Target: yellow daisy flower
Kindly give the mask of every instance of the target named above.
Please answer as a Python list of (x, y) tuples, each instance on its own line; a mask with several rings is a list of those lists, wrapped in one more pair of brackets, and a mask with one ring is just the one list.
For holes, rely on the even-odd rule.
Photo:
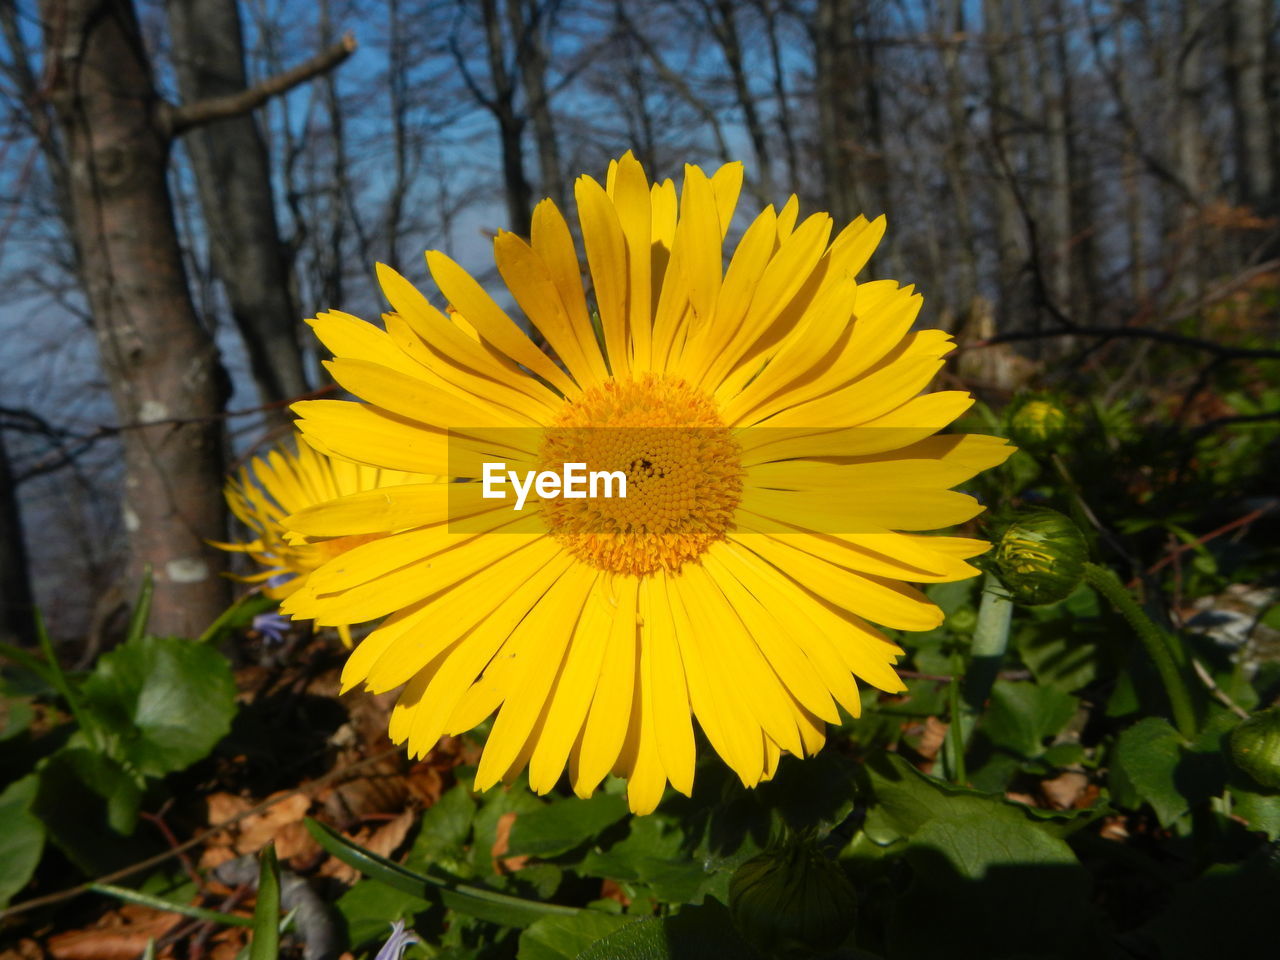
[(439, 311), (397, 272), (379, 265), (381, 288), (393, 307), (384, 331), (343, 313), (321, 314), (313, 329), (336, 357), (328, 366), (337, 382), (365, 402), (310, 400), (295, 406), (304, 436), (321, 450), (362, 464), (477, 481), (495, 460), (518, 472), (579, 460), (619, 469), (637, 494), (615, 499), (531, 496), (523, 511), (483, 496), (483, 482), (409, 484), (298, 511), (285, 524), (304, 537), (385, 535), (321, 566), (282, 608), (327, 624), (390, 615), (349, 657), (342, 683), (382, 692), (403, 685), (389, 733), (417, 756), (496, 713), (475, 780), (482, 790), (527, 768), (532, 789), (548, 792), (567, 766), (574, 791), (587, 797), (610, 771), (627, 778), (631, 809), (653, 810), (668, 783), (688, 795), (695, 775), (695, 719), (711, 745), (748, 787), (772, 776), (781, 754), (812, 755), (842, 708), (859, 715), (857, 678), (890, 693), (905, 689), (892, 666), (902, 651), (871, 624), (918, 632), (940, 624), (940, 610), (907, 582), (946, 582), (975, 575), (967, 560), (989, 547), (984, 541), (919, 534), (970, 519), (983, 508), (950, 488), (1006, 458), (1012, 449), (998, 437), (934, 435), (972, 404), (961, 391), (921, 395), (953, 344), (941, 330), (910, 332), (922, 298), (889, 280), (854, 283), (883, 233), (884, 223), (860, 218), (832, 237), (832, 218), (819, 212), (798, 223), (798, 201), (756, 215), (724, 264), (724, 240), (742, 183), (742, 165), (725, 165), (712, 176), (688, 166), (679, 198), (671, 180), (651, 185), (631, 154), (611, 164), (605, 185), (583, 176), (574, 189), (597, 317), (588, 301), (569, 225), (550, 200), (537, 206), (529, 240), (504, 232), (495, 239), (496, 265), (515, 302), (554, 354), (539, 348), (471, 276), (442, 252), (427, 253), (430, 274), (457, 316)]
[[(226, 484), (224, 495), (233, 514), (256, 538), (250, 541), (213, 544), (224, 550), (249, 554), (264, 569), (251, 575), (234, 577), (242, 582), (263, 583), (262, 592), (272, 599), (283, 600), (297, 591), (310, 573), (352, 547), (377, 538), (376, 534), (309, 540), (287, 532), (281, 522), (284, 517), (325, 501), (386, 486), (435, 480), (422, 475), (362, 465), (323, 456), (306, 443), (295, 442), (272, 449), (265, 458), (257, 457)], [(349, 622), (334, 624), (347, 648), (352, 646)]]

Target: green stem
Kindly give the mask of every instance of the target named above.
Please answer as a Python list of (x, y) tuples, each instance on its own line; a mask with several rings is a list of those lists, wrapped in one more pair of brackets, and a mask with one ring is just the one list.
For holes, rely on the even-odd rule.
[(950, 770), (952, 782), (960, 786), (966, 785), (967, 775), (965, 760), (965, 752), (966, 740), (964, 728), (964, 718), (961, 706), (961, 680), (962, 660), (958, 654), (953, 657), (953, 678), (949, 690), (950, 712), (950, 725), (948, 733), (950, 760)]
[(1085, 580), (1106, 597), (1125, 618), (1139, 638), (1157, 669), (1169, 700), (1175, 725), (1182, 736), (1190, 740), (1195, 736), (1197, 726), (1190, 693), (1164, 635), (1141, 608), (1112, 570), (1088, 561), (1084, 566)]
[(997, 676), (1008, 646), (1013, 606), (1007, 592), (995, 575), (988, 573), (984, 580), (979, 608), (970, 651), (970, 664), (965, 679), (964, 698), (971, 711), (981, 713)]

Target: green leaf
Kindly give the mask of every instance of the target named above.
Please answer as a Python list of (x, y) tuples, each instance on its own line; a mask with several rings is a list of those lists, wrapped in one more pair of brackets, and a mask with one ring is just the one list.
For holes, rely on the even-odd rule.
[(269, 842), (260, 853), (260, 869), (252, 927), (252, 935), (249, 947), (249, 960), (277, 960), (279, 953), (280, 888), (279, 870), (273, 842)]
[(92, 883), (87, 886), (92, 891), (132, 903), (163, 911), (171, 912), (210, 922), (235, 926), (253, 926), (255, 921), (241, 916), (197, 907), (122, 887), (99, 883)]
[(1253, 832), (1263, 833), (1270, 841), (1280, 840), (1280, 792), (1263, 792), (1256, 789), (1256, 785), (1233, 782), (1230, 787), (1231, 811), (1233, 815), (1246, 821), (1248, 829)]
[(575, 915), (579, 908), (534, 902), (481, 888), (451, 882), (413, 871), (355, 844), (328, 826), (308, 818), (305, 822), (309, 832), (326, 851), (367, 876), (402, 892), (443, 905), (458, 912), (508, 926), (525, 927), (546, 915)]
[(1052, 687), (1065, 692), (1075, 692), (1094, 680), (1097, 674), (1098, 646), (1088, 639), (1091, 633), (1097, 633), (1085, 624), (1069, 621), (1060, 625), (1033, 623), (1016, 632), (1014, 640), (1019, 656), (1031, 671), (1038, 684)]
[(471, 831), (476, 811), (476, 804), (467, 788), (459, 783), (444, 794), (422, 816), (417, 834), (405, 860), (405, 864), (412, 869), (435, 867), (453, 874), (469, 872), (466, 849), (466, 843)]
[(37, 767), (39, 786), (32, 810), (45, 825), (49, 838), (88, 876), (99, 876), (137, 860), (149, 851), (150, 841), (122, 835), (120, 828), (132, 829), (142, 792), (133, 776), (116, 762), (84, 745), (85, 738), (78, 733), (65, 746), (43, 760)]
[(177, 638), (146, 637), (124, 644), (100, 658), (92, 675), (84, 682), (83, 691), (88, 707), (111, 735), (108, 752), (146, 776), (158, 777), (182, 769), (203, 758), (228, 731), (235, 712), (235, 684), (225, 658), (214, 649)]
[(702, 900), (719, 879), (714, 866), (689, 856), (685, 850), (685, 835), (673, 824), (666, 821), (658, 814), (631, 818), (629, 835), (604, 851), (592, 850), (576, 869), (583, 875), (608, 878), (620, 881), (645, 884), (657, 899), (669, 903), (696, 903)]
[(40, 820), (31, 813), (30, 809), (37, 792), (38, 784), (36, 775), (29, 775), (10, 784), (0, 795), (0, 907), (7, 906), (11, 898), (29, 882), (40, 860), (45, 840), (45, 829)]
[(334, 905), (346, 925), (348, 943), (352, 949), (358, 949), (372, 942), (386, 940), (390, 923), (403, 919), (408, 926), (414, 926), (410, 919), (432, 908), (432, 904), (423, 899), (389, 887), (372, 879), (362, 879), (340, 897)]
[(1137, 806), (1143, 801), (1151, 806), (1162, 826), (1169, 826), (1190, 809), (1190, 802), (1179, 787), (1175, 774), (1185, 753), (1186, 743), (1167, 720), (1157, 717), (1147, 717), (1121, 732), (1111, 755), (1110, 784), (1118, 803), (1129, 806)]
[(1001, 794), (990, 795), (949, 784), (921, 773), (903, 759), (893, 754), (881, 754), (869, 760), (865, 767), (876, 802), (869, 811), (863, 828), (869, 839), (882, 846), (890, 846), (912, 837), (930, 821), (975, 815), (985, 819), (993, 830), (1008, 828), (1016, 830), (1025, 825), (1057, 838), (1065, 837), (1106, 811), (1099, 809), (1069, 813), (1051, 813), (1034, 809), (1005, 799)]
[(593, 838), (625, 817), (628, 811), (626, 799), (623, 795), (598, 792), (592, 797), (586, 800), (577, 798), (557, 799), (531, 812), (520, 814), (513, 824), (510, 837), (510, 852), (546, 858), (566, 852)]
[(578, 960), (710, 960), (714, 958), (732, 958), (736, 960), (752, 960), (758, 956), (738, 935), (724, 906), (713, 900), (700, 907), (686, 907), (674, 916), (660, 919), (650, 918), (630, 923), (595, 943), (578, 955)]
[(1046, 739), (1057, 734), (1074, 716), (1079, 704), (1078, 699), (1057, 688), (1028, 682), (997, 681), (992, 688), (990, 705), (979, 727), (993, 743), (1029, 760), (1044, 754)]
[(9, 740), (19, 735), (29, 728), (34, 718), (34, 710), (30, 699), (5, 695), (0, 700), (0, 742)]
[(571, 917), (549, 917), (538, 920), (520, 934), (517, 960), (573, 960), (594, 943), (630, 923), (636, 923), (634, 919), (587, 909)]

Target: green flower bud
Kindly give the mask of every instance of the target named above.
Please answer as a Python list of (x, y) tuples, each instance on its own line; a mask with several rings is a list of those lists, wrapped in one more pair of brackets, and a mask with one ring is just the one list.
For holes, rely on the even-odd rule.
[(998, 542), (994, 557), (1002, 580), (1015, 602), (1031, 605), (1050, 604), (1064, 599), (1072, 593), (1083, 579), (1088, 550), (1084, 537), (1073, 521), (1062, 513), (1048, 508), (1034, 508), (1021, 513), (1005, 530)]
[(1071, 425), (1069, 414), (1057, 400), (1044, 395), (1028, 394), (1016, 399), (1007, 412), (1007, 431), (1010, 438), (1020, 447), (1033, 451), (1047, 451), (1057, 446), (1069, 436)]
[(729, 908), (735, 924), (746, 940), (767, 955), (782, 957), (802, 957), (829, 952), (840, 946), (853, 929), (857, 899), (854, 889), (840, 866), (825, 856), (811, 841), (797, 841), (754, 857), (737, 868), (729, 883)]
[(1274, 707), (1253, 715), (1236, 727), (1230, 738), (1230, 752), (1235, 765), (1264, 787), (1273, 790), (1280, 790), (1280, 707)]

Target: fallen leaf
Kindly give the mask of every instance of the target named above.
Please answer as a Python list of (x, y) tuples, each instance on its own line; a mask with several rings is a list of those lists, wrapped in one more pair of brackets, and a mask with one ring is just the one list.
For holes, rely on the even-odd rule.
[(1041, 781), (1040, 789), (1051, 808), (1062, 810), (1076, 808), (1089, 787), (1089, 778), (1085, 772), (1068, 770), (1053, 778)]
[[(402, 845), (417, 817), (415, 811), (407, 809), (397, 816), (372, 831), (365, 829), (348, 838), (362, 847), (383, 857), (391, 858), (398, 848)], [(331, 857), (319, 871), (320, 875), (333, 877), (347, 884), (354, 884), (360, 875), (358, 871), (335, 858)]]
[(303, 793), (276, 794), (281, 798), (259, 813), (248, 816), (239, 823), (239, 836), (235, 844), (236, 852), (243, 853), (255, 852), (277, 837), (284, 828), (302, 820), (311, 805), (311, 799)]
[(503, 857), (509, 848), (510, 842), (510, 833), (517, 816), (515, 810), (501, 815), (496, 824), (495, 835), (495, 841), (491, 850), (494, 870), (498, 872), (514, 872), (523, 868), (529, 860), (528, 855), (521, 855), (509, 857)]

